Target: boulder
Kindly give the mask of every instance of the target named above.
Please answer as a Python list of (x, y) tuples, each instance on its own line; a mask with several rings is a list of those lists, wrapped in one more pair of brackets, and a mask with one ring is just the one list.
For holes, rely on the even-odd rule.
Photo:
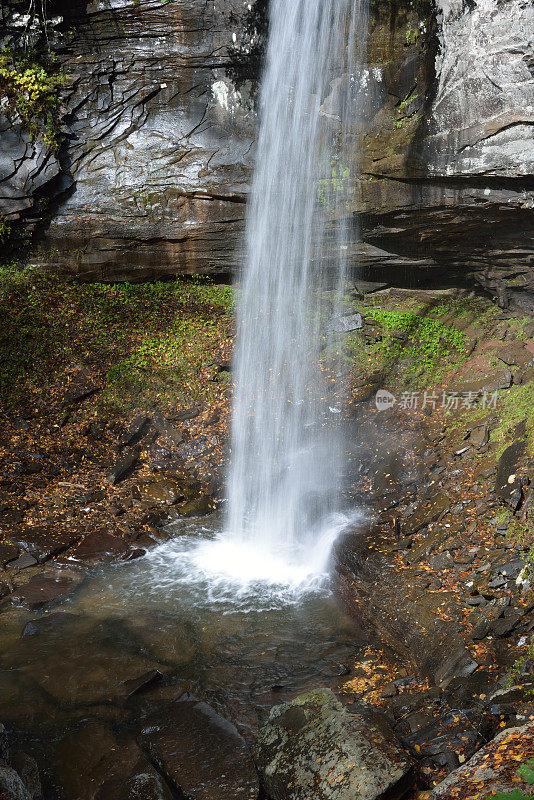
[(275, 800), (307, 800), (312, 797), (316, 800), (370, 800), (400, 797), (412, 786), (415, 779), (414, 765), (410, 757), (402, 748), (392, 732), (379, 716), (369, 710), (350, 714), (337, 699), (330, 689), (317, 689), (273, 708), (266, 724), (260, 731), (254, 752), (257, 765), (262, 775), (267, 794)]
[(72, 555), (76, 558), (82, 560), (97, 559), (107, 555), (122, 555), (128, 551), (128, 546), (123, 539), (108, 533), (104, 530), (88, 534), (72, 551)]
[(258, 797), (259, 789), (258, 777), (249, 750), (234, 725), (219, 715), (207, 704), (190, 695), (185, 694), (184, 698), (153, 713), (145, 722), (141, 740), (142, 745), (148, 748), (153, 758), (177, 789), (192, 800), (253, 800)]

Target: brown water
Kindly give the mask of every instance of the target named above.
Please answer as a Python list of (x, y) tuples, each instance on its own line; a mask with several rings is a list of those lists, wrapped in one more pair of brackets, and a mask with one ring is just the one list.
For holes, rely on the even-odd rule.
[[(32, 613), (17, 608), (1, 616), (4, 624), (0, 639), (0, 718), (25, 749), (37, 758), (49, 798), (76, 799), (77, 785), (92, 762), (91, 747), (101, 747), (102, 725), (117, 735), (141, 736), (148, 717), (152, 720), (186, 691), (194, 693), (235, 724), (249, 742), (270, 707), (308, 688), (327, 685), (335, 687), (347, 673), (363, 641), (354, 623), (340, 611), (325, 581), (294, 585), (254, 580), (243, 583), (207, 575), (199, 565), (198, 548), (217, 544), (210, 541), (221, 523), (216, 519), (184, 523), (169, 542), (136, 561), (97, 567), (87, 573), (76, 593), (51, 611)], [(88, 731), (83, 752), (77, 744), (82, 730)]]

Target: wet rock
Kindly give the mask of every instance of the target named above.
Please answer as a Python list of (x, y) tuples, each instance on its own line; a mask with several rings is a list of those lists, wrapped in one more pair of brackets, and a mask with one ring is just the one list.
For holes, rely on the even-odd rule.
[(37, 762), (34, 758), (23, 752), (18, 752), (10, 757), (10, 765), (17, 771), (33, 800), (38, 800), (42, 795), (42, 790)]
[(38, 610), (68, 594), (72, 591), (79, 582), (70, 577), (63, 577), (59, 576), (55, 577), (39, 574), (33, 576), (28, 583), (16, 589), (12, 594), (12, 598), (31, 610)]
[(470, 392), (476, 395), (486, 393), (490, 394), (496, 391), (510, 387), (512, 380), (512, 375), (509, 369), (502, 367), (493, 367), (485, 357), (478, 356), (465, 363), (460, 369), (449, 385), (448, 390), (452, 392), (466, 393)]
[(156, 685), (162, 680), (163, 676), (159, 670), (154, 669), (136, 678), (126, 681), (119, 686), (116, 694), (116, 698), (122, 700), (126, 700), (135, 695)]
[(62, 529), (54, 524), (47, 524), (34, 526), (27, 525), (21, 528), (13, 537), (20, 544), (21, 548), (25, 550), (38, 561), (42, 563), (66, 550), (76, 542), (79, 537), (79, 533), (68, 529)]
[(176, 512), (183, 517), (188, 517), (205, 516), (214, 510), (213, 502), (210, 496), (202, 496), (202, 497), (195, 499), (176, 509)]
[(518, 505), (521, 497), (521, 488), (522, 482), (519, 474), (523, 460), (526, 454), (526, 442), (520, 439), (515, 442), (506, 449), (501, 456), (498, 463), (495, 490), (499, 498), (515, 509)]
[(126, 452), (118, 458), (108, 474), (109, 479), (112, 484), (117, 484), (131, 473), (135, 467), (139, 458), (139, 452), (135, 451)]
[[(68, 734), (59, 745), (57, 756), (57, 771), (63, 797), (67, 800), (132, 800), (171, 800), (172, 794), (162, 777), (157, 772), (133, 739), (117, 739), (110, 728), (100, 723), (88, 723), (79, 730)], [(139, 794), (142, 788), (147, 790), (148, 794)]]
[(144, 768), (140, 767), (137, 773), (123, 781), (119, 780), (107, 781), (96, 796), (95, 800), (137, 800), (173, 800), (173, 795), (164, 780), (150, 764)]
[(7, 800), (33, 800), (32, 796), (15, 770), (8, 766), (0, 764), (0, 798)]
[(37, 559), (31, 555), (26, 553), (13, 560), (7, 563), (10, 569), (21, 570), (37, 565)]
[[(35, 643), (32, 637), (26, 637), (17, 641), (17, 648), (13, 652), (14, 657), (18, 654), (26, 660), (21, 672), (29, 676), (49, 695), (62, 703), (107, 703), (121, 692), (128, 681), (139, 681), (155, 669), (165, 673), (166, 669), (153, 660), (125, 651), (118, 643), (116, 647), (104, 640), (95, 642), (94, 637), (100, 632), (92, 626), (82, 626), (79, 620), (62, 622), (58, 618), (53, 628), (43, 629), (39, 634), (44, 653), (34, 653)], [(88, 642), (79, 639), (80, 630), (87, 630)], [(49, 651), (47, 647), (51, 641), (55, 646)]]
[(149, 429), (151, 421), (151, 417), (144, 414), (140, 414), (133, 419), (126, 432), (120, 441), (121, 447), (126, 447), (131, 446), (137, 443), (145, 436)]
[(122, 555), (128, 551), (128, 546), (122, 539), (103, 530), (88, 534), (72, 551), (73, 558), (84, 560), (100, 558), (107, 555)]
[(255, 800), (259, 792), (258, 777), (247, 746), (234, 725), (219, 715), (205, 703), (191, 696), (186, 697), (149, 716), (146, 720), (142, 735), (142, 745), (148, 748), (153, 758), (176, 787), (192, 800)]
[(317, 689), (272, 709), (267, 723), (260, 731), (255, 749), (255, 758), (269, 796), (276, 800), (307, 800), (310, 796), (319, 800), (372, 800), (384, 797), (393, 798), (402, 796), (414, 782), (415, 775), (412, 761), (408, 754), (402, 750), (395, 736), (379, 717), (369, 710), (356, 714), (349, 713), (329, 689)]

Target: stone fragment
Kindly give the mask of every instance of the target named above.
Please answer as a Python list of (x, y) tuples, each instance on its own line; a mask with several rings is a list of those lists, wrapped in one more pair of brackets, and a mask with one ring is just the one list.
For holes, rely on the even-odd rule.
[(522, 439), (518, 439), (504, 451), (500, 458), (498, 463), (495, 490), (499, 498), (515, 509), (519, 504), (521, 497), (521, 480), (519, 474), (522, 462), (526, 454), (526, 441)]
[(126, 452), (119, 457), (108, 473), (109, 479), (112, 484), (117, 484), (131, 473), (136, 466), (139, 456), (138, 452), (134, 450), (135, 451)]

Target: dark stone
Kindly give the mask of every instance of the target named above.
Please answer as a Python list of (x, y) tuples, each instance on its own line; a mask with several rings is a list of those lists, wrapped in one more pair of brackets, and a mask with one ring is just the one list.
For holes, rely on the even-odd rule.
[(172, 422), (185, 422), (193, 419), (199, 416), (201, 412), (198, 407), (193, 407), (177, 413), (170, 416), (169, 419)]
[(144, 721), (145, 727), (142, 733), (142, 745), (148, 748), (153, 758), (161, 767), (165, 774), (184, 795), (196, 800), (255, 800), (259, 791), (257, 774), (246, 744), (233, 725), (219, 715), (205, 703), (187, 695), (183, 700), (167, 706), (160, 712), (153, 713)]
[(151, 688), (161, 682), (163, 675), (159, 670), (155, 669), (133, 679), (126, 681), (119, 686), (116, 695), (115, 695), (117, 699), (128, 699), (134, 695)]
[[(73, 578), (61, 577), (61, 576), (56, 579), (50, 576), (39, 574), (33, 576), (29, 582), (18, 588), (14, 591), (12, 597), (17, 599), (23, 605), (32, 610), (37, 610), (59, 599), (72, 591), (78, 583)], [(25, 628), (24, 636), (29, 635)]]
[(112, 484), (116, 484), (128, 476), (134, 469), (139, 459), (139, 455), (137, 451), (132, 451), (130, 452), (126, 452), (118, 458), (114, 465), (109, 472), (109, 479)]
[(133, 420), (121, 440), (121, 447), (125, 447), (133, 445), (139, 442), (145, 435), (148, 431), (152, 418), (144, 414), (140, 414)]
[(23, 752), (17, 752), (10, 757), (10, 765), (14, 768), (21, 778), (25, 786), (34, 800), (39, 800), (42, 796), (42, 790), (37, 763), (34, 758)]
[(489, 427), (486, 425), (482, 425), (473, 429), (470, 434), (470, 443), (478, 449), (482, 447), (488, 443), (489, 439)]
[(437, 684), (443, 687), (450, 683), (453, 678), (462, 677), (467, 677), (473, 673), (479, 666), (473, 659), (464, 646), (459, 646), (435, 672), (435, 679)]
[(80, 373), (74, 377), (64, 395), (63, 402), (67, 405), (78, 403), (84, 400), (100, 391), (100, 387), (96, 385), (83, 373)]
[(471, 632), (471, 638), (476, 641), (485, 638), (488, 634), (492, 625), (492, 623), (500, 618), (505, 608), (509, 603), (509, 597), (505, 597), (497, 600), (492, 600), (486, 609), (483, 613)]
[(168, 420), (164, 418), (161, 412), (155, 412), (153, 420), (157, 430), (169, 443), (171, 449), (178, 447), (183, 443), (183, 438), (182, 433), (173, 426)]
[(438, 519), (450, 506), (450, 500), (444, 493), (437, 493), (436, 495), (421, 503), (411, 515), (404, 520), (403, 525), (403, 530), (405, 535), (410, 535), (416, 533), (420, 530)]
[(107, 555), (121, 555), (127, 552), (129, 548), (123, 539), (108, 533), (103, 531), (96, 531), (87, 535), (72, 551), (73, 557), (83, 560), (90, 559), (97, 559)]
[(526, 455), (526, 444), (525, 440), (517, 440), (504, 451), (500, 458), (498, 463), (495, 490), (499, 498), (515, 509), (518, 505), (517, 495), (520, 495), (522, 483), (519, 474), (522, 463)]
[(117, 739), (110, 728), (99, 723), (87, 722), (78, 731), (70, 732), (59, 745), (55, 764), (63, 795), (71, 800), (172, 800), (173, 795), (165, 781), (157, 772), (136, 743), (130, 738)]
[(514, 629), (522, 618), (522, 614), (518, 612), (512, 613), (512, 615), (495, 620), (490, 623), (489, 631), (499, 637), (504, 637), (510, 634)]
[(9, 567), (11, 569), (21, 570), (37, 565), (37, 559), (31, 555), (27, 553), (25, 553), (14, 560), (7, 563)]

